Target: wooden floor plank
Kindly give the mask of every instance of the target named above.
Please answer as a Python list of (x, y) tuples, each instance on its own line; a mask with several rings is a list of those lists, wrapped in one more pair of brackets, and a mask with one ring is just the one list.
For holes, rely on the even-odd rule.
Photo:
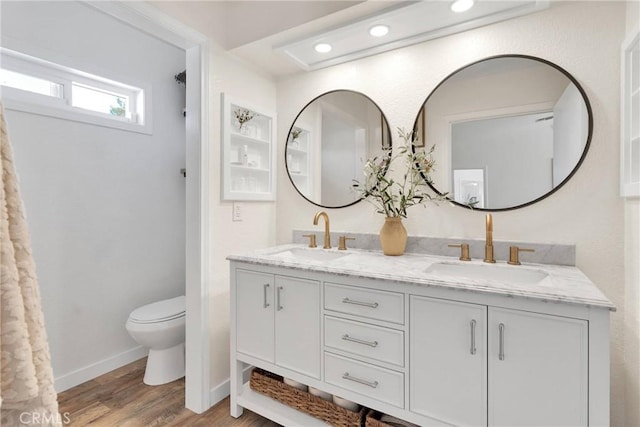
[(157, 386), (149, 386), (143, 383), (143, 379), (146, 362), (146, 357), (88, 382), (81, 384), (57, 395), (61, 414), (67, 414), (71, 422), (67, 426), (80, 427), (86, 426), (99, 427), (213, 427), (279, 427), (275, 423), (247, 410), (238, 420), (229, 415), (229, 397), (202, 414), (195, 414), (184, 407), (184, 379)]

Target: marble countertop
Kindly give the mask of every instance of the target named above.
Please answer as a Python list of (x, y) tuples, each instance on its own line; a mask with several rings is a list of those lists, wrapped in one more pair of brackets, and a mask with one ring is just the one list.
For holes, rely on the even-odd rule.
[[(341, 251), (334, 249), (327, 250), (319, 248), (310, 249), (300, 244), (288, 244), (227, 257), (228, 260), (263, 265), (291, 268), (304, 271), (324, 272), (346, 276), (378, 279), (409, 284), (457, 289), (515, 297), (529, 298), (543, 301), (569, 303), (609, 309), (615, 311), (615, 307), (597, 287), (577, 267), (527, 263), (517, 266), (508, 265), (505, 261), (487, 265), (480, 260), (463, 262), (453, 257), (406, 253), (402, 256), (396, 257), (386, 256), (379, 251), (352, 249)], [(454, 276), (429, 271), (434, 264), (464, 264), (478, 269), (490, 267), (501, 276), (508, 276), (510, 268), (517, 274), (526, 270), (533, 274), (546, 273), (545, 278), (537, 283), (522, 283), (491, 278), (478, 278), (471, 275)], [(303, 256), (296, 256), (291, 250), (300, 252)]]

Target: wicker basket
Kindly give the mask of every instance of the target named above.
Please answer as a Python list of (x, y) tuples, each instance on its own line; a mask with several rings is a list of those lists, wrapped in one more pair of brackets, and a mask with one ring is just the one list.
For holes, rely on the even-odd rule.
[(254, 369), (251, 374), (250, 383), (251, 389), (266, 395), (284, 404), (327, 422), (333, 426), (342, 427), (361, 427), (364, 419), (364, 408), (359, 412), (354, 412), (341, 407), (303, 391), (299, 390), (284, 383), (281, 377), (260, 369)]
[(369, 409), (367, 414), (366, 415), (365, 423), (365, 427), (390, 427), (389, 424), (383, 423), (385, 422), (380, 421), (380, 419), (383, 414), (378, 412), (371, 409)]
[[(405, 426), (409, 426), (420, 427), (416, 425), (396, 418), (386, 416), (383, 414), (372, 409), (369, 409), (366, 415), (365, 420), (364, 427), (388, 427)], [(381, 417), (390, 418), (388, 422), (381, 421)]]

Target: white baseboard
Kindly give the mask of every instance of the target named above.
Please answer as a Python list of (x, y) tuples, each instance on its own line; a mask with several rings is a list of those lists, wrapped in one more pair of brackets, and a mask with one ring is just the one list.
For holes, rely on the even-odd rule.
[[(217, 386), (212, 388), (210, 392), (210, 407), (212, 407), (223, 400), (230, 395), (230, 380), (228, 379)], [(243, 382), (249, 381), (250, 374), (253, 366), (248, 366), (243, 369)]]
[(61, 392), (83, 383), (118, 368), (144, 357), (148, 355), (148, 349), (140, 346), (137, 347), (79, 369), (63, 375), (59, 376), (54, 379), (54, 386), (57, 393)]

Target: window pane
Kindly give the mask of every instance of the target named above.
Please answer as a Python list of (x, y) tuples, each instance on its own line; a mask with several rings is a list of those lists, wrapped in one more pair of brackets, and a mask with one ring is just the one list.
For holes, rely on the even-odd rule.
[(74, 82), (72, 85), (72, 105), (76, 107), (107, 114), (114, 116), (130, 118), (130, 104), (129, 97), (127, 96), (80, 84)]
[(43, 79), (0, 68), (0, 83), (1, 85), (31, 92), (57, 98), (62, 98), (63, 90), (63, 85)]

